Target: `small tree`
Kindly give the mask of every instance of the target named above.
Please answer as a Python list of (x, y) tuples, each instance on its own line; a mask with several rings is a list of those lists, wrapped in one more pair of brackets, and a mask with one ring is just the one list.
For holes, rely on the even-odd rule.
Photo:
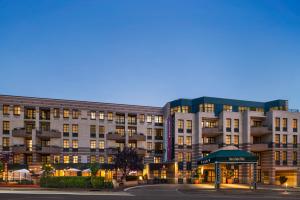
[(0, 173), (2, 173), (4, 169), (4, 166), (2, 162), (0, 160)]
[(97, 175), (97, 171), (98, 172), (100, 168), (98, 164), (97, 164), (94, 163), (90, 165), (91, 177), (95, 177)]
[(52, 165), (50, 164), (44, 164), (42, 168), (42, 169), (44, 172), (43, 171), (43, 176), (47, 177), (51, 175), (54, 169)]
[(138, 155), (135, 149), (125, 147), (121, 152), (120, 149), (115, 157), (114, 164), (115, 162), (115, 168), (121, 170), (122, 174), (122, 178), (120, 179), (124, 180), (131, 170), (132, 171), (142, 170), (144, 166), (143, 165), (143, 161), (141, 157), (139, 156)]
[(288, 178), (285, 176), (280, 176), (279, 180), (281, 185), (282, 185), (287, 182)]

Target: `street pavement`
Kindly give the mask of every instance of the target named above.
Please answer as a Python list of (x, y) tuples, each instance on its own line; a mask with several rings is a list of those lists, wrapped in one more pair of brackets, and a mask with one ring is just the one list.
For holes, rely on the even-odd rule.
[(59, 191), (47, 190), (11, 189), (0, 189), (0, 200), (33, 200), (37, 199), (64, 200), (94, 200), (98, 199), (105, 200), (136, 200), (140, 199), (145, 200), (186, 200), (197, 199), (210, 200), (219, 199), (230, 200), (234, 199), (253, 200), (259, 199), (266, 200), (283, 199), (300, 200), (300, 191), (292, 191), (288, 192), (277, 190), (270, 190), (262, 189), (254, 191), (243, 189), (223, 189), (217, 191), (213, 189), (201, 189), (186, 185), (148, 185), (146, 186), (129, 188), (125, 191), (117, 191), (113, 192), (107, 191), (103, 191), (99, 192), (95, 191)]

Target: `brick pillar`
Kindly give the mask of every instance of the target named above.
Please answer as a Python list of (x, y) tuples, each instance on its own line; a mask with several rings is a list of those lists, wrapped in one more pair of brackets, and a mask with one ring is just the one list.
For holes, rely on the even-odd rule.
[(275, 179), (276, 173), (274, 168), (272, 168), (271, 170), (270, 168), (269, 175), (269, 184), (274, 185), (275, 185)]

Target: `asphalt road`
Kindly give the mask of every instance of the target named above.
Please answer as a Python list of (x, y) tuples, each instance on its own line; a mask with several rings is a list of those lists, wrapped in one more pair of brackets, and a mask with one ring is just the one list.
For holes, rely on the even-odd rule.
[(100, 196), (96, 193), (92, 193), (72, 194), (70, 191), (70, 194), (55, 194), (55, 192), (48, 194), (36, 194), (39, 192), (35, 192), (24, 194), (16, 194), (12, 192), (9, 194), (2, 191), (0, 194), (0, 199), (7, 200), (40, 200), (84, 200), (133, 200), (137, 199), (148, 200), (180, 200), (201, 199), (206, 200), (221, 199), (225, 200), (240, 199), (247, 200), (268, 199), (272, 200), (281, 199), (300, 199), (300, 192), (295, 192), (285, 193), (281, 191), (259, 190), (255, 191), (243, 190), (222, 190), (218, 191), (189, 188), (184, 186), (168, 185), (162, 186), (151, 186), (131, 189), (126, 192), (112, 193), (108, 193)]

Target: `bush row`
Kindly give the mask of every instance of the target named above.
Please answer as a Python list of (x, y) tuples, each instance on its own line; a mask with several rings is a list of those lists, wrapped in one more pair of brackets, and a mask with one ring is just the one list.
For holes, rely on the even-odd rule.
[(42, 177), (40, 180), (40, 186), (42, 187), (55, 188), (91, 188), (98, 189), (109, 188), (113, 188), (113, 186), (112, 182), (106, 182), (103, 177), (83, 177), (79, 176), (69, 177), (56, 177), (51, 176), (47, 177)]

